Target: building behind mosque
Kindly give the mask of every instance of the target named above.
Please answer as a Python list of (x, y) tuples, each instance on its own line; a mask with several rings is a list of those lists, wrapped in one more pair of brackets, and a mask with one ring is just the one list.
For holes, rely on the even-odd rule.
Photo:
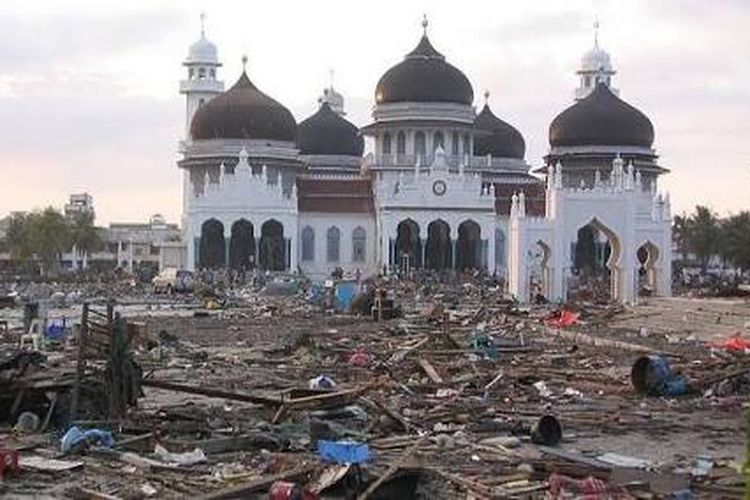
[[(243, 62), (243, 72), (227, 91), (219, 77), (220, 62), (217, 49), (203, 34), (190, 48), (184, 64), (187, 73), (179, 88), (186, 100), (185, 140), (181, 142), (178, 166), (183, 173), (183, 240), (171, 259), (192, 270), (226, 268), (238, 270), (300, 271), (315, 279), (324, 279), (336, 269), (363, 276), (395, 269), (467, 270), (484, 269), (505, 279), (510, 292), (524, 302), (539, 293), (552, 300), (564, 299), (583, 277), (604, 272), (613, 300), (633, 301), (644, 281), (654, 294), (670, 294), (671, 235), (669, 198), (657, 193), (658, 177), (667, 171), (658, 164), (652, 122), (641, 112), (621, 99), (613, 84), (614, 71), (608, 54), (596, 44), (583, 56), (574, 103), (555, 118), (549, 128), (549, 152), (535, 172), (526, 161), (524, 136), (490, 109), (488, 98), (478, 114), (474, 104), (477, 98), (467, 76), (434, 47), (425, 30), (415, 47), (384, 73), (375, 86), (371, 123), (360, 128), (346, 120), (343, 96), (332, 87), (325, 90), (316, 113), (298, 123), (286, 107), (254, 85)], [(364, 156), (364, 137), (372, 138), (373, 152)]]

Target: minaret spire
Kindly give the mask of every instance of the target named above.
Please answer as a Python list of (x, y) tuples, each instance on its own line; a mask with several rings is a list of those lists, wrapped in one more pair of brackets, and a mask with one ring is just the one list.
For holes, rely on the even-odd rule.
[(201, 11), (200, 15), (201, 33), (201, 38), (205, 38), (205, 20), (206, 16), (205, 11)]
[(246, 71), (246, 66), (248, 61), (248, 57), (247, 54), (243, 54), (242, 58), (242, 62), (243, 72), (244, 74)]
[(427, 36), (427, 29), (429, 24), (426, 12), (424, 15), (423, 13), (423, 19), (421, 24), (423, 28), (423, 35), (426, 36)]
[(596, 17), (593, 25), (594, 31), (594, 46), (598, 48), (599, 46), (598, 37), (600, 25), (600, 21), (599, 21), (598, 17)]
[(485, 105), (488, 105), (490, 94), (489, 90), (487, 88), (484, 93)]

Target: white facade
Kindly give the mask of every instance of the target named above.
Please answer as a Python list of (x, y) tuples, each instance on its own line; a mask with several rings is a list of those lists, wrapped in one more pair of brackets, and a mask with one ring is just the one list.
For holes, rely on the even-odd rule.
[[(367, 275), (387, 268), (484, 269), (507, 279), (508, 291), (522, 301), (532, 300), (535, 292), (554, 300), (567, 300), (579, 228), (590, 225), (603, 234), (609, 246), (607, 268), (610, 276), (612, 300), (631, 303), (638, 296), (638, 274), (645, 268), (646, 280), (657, 295), (669, 295), (671, 280), (671, 218), (668, 198), (656, 193), (656, 182), (663, 169), (645, 166), (642, 172), (618, 157), (603, 180), (598, 170), (579, 161), (571, 183), (563, 180), (564, 164), (557, 163), (547, 176), (546, 187), (528, 173), (530, 167), (523, 159), (474, 155), (476, 109), (471, 105), (447, 102), (383, 102), (373, 106), (373, 122), (361, 131), (374, 139), (375, 152), (367, 157), (318, 158), (317, 164), (327, 165), (343, 179), (358, 179), (369, 183), (371, 209), (349, 211), (305, 208), (301, 200), (319, 195), (298, 192), (298, 179), (316, 177), (310, 162), (301, 157), (294, 143), (235, 139), (190, 140), (189, 125), (197, 104), (222, 92), (214, 70), (206, 82), (187, 80), (180, 85), (187, 99), (186, 139), (182, 144), (184, 178), (183, 239), (187, 268), (226, 267), (302, 272), (314, 278), (324, 278), (340, 267), (345, 273)], [(613, 71), (607, 54), (597, 45), (583, 60), (578, 98), (584, 97), (599, 80), (609, 86)], [(220, 66), (205, 37), (185, 64), (194, 72), (200, 66), (209, 71)], [(527, 215), (526, 186), (538, 186), (545, 196), (545, 211)], [(505, 184), (518, 187), (512, 199), (503, 200), (496, 188)], [(331, 88), (327, 100), (342, 104), (336, 111), (343, 113), (343, 98)], [(328, 194), (332, 205), (347, 199), (348, 193)], [(322, 175), (319, 182), (333, 187), (340, 180)], [(649, 257), (645, 263), (637, 260), (638, 249), (644, 247)], [(510, 205), (510, 214), (498, 208), (504, 201)], [(218, 167), (209, 163), (217, 158), (224, 158)], [(581, 151), (600, 154), (595, 146)], [(617, 147), (607, 149), (606, 154), (620, 153)], [(653, 151), (637, 152), (655, 158)], [(563, 157), (568, 151), (550, 151)]]
[[(615, 159), (610, 183), (598, 182), (591, 188), (563, 187), (563, 166), (559, 163), (547, 180), (547, 204), (545, 217), (527, 217), (523, 193), (513, 197), (509, 228), (509, 292), (522, 301), (532, 300), (532, 269), (535, 257), (541, 253), (540, 293), (553, 301), (566, 300), (572, 274), (573, 250), (579, 229), (590, 224), (605, 235), (611, 247), (611, 254), (606, 264), (611, 274), (610, 282), (612, 299), (619, 302), (634, 302), (638, 295), (638, 274), (641, 267), (645, 268), (647, 282), (658, 296), (671, 296), (671, 215), (669, 198), (655, 192), (655, 183), (645, 187), (631, 165), (625, 170), (620, 159)], [(639, 263), (637, 253), (642, 246), (649, 253), (646, 263)]]
[(319, 278), (329, 276), (332, 270), (338, 267), (348, 274), (353, 275), (359, 274), (366, 276), (377, 272), (377, 252), (376, 225), (374, 217), (364, 214), (340, 214), (333, 216), (329, 213), (304, 212), (299, 214), (299, 231), (297, 237), (299, 252), (298, 251), (300, 269), (309, 276)]

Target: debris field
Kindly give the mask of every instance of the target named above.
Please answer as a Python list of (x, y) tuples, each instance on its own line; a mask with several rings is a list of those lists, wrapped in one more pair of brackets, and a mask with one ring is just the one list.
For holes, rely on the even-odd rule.
[[(197, 296), (156, 299), (148, 294), (130, 301), (92, 298), (70, 307), (71, 333), (34, 345), (20, 329), (8, 328), (0, 336), (0, 456), (0, 495), (12, 498), (426, 498), (743, 498), (750, 364), (743, 335), (749, 335), (750, 309), (744, 300), (719, 299), (649, 298), (637, 306), (586, 303), (522, 305), (505, 298), (500, 287), (485, 279), (468, 277), (462, 282), (441, 283), (437, 280), (385, 280), (369, 283), (370, 294), (356, 297), (349, 311), (339, 313), (314, 301), (305, 286), (290, 293), (270, 293), (268, 288), (225, 293), (224, 300), (208, 303)], [(386, 318), (369, 312), (386, 302), (394, 306)]]

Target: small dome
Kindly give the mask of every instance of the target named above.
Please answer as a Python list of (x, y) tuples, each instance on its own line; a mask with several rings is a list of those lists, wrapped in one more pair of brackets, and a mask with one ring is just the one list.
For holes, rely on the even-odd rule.
[(494, 157), (499, 157), (523, 159), (525, 154), (525, 142), (520, 132), (511, 125), (494, 115), (486, 103), (485, 106), (476, 118), (474, 124), (475, 129), (480, 133), (476, 134), (474, 141), (474, 154), (478, 156), (485, 156), (488, 154)]
[(190, 132), (193, 139), (262, 139), (294, 142), (296, 138), (296, 123), (292, 114), (282, 105), (256, 88), (244, 72), (240, 78), (230, 89), (211, 100), (196, 111), (191, 124)]
[(201, 36), (199, 40), (193, 43), (189, 48), (186, 63), (201, 63), (218, 64), (218, 53), (216, 45), (205, 38), (205, 36)]
[(594, 44), (596, 45), (584, 54), (581, 60), (581, 71), (588, 72), (594, 72), (599, 71), (612, 72), (612, 66), (609, 54), (598, 46), (598, 44)]
[(549, 131), (549, 139), (551, 147), (564, 146), (636, 146), (650, 148), (654, 140), (654, 131), (651, 121), (640, 111), (614, 95), (604, 83), (599, 83), (590, 94), (562, 112), (552, 121)]
[(302, 155), (336, 155), (361, 156), (364, 148), (364, 142), (357, 127), (332, 110), (328, 103), (324, 102), (316, 113), (300, 123), (298, 127), (298, 137), (297, 144)]
[(473, 91), (470, 83), (466, 76), (459, 70), (445, 61), (445, 57), (434, 49), (427, 36), (423, 35), (417, 47), (405, 57), (403, 61), (389, 69), (381, 78), (377, 85), (375, 95), (376, 103), (411, 102), (452, 102), (469, 105), (473, 103)]

